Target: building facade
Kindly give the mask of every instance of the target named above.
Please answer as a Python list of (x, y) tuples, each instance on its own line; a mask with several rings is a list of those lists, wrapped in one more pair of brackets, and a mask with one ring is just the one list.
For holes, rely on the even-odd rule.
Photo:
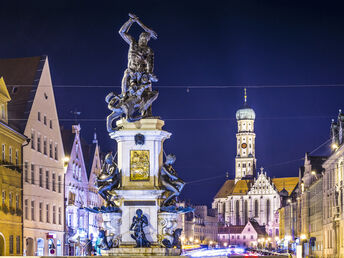
[[(98, 193), (98, 189), (96, 183), (97, 178), (100, 174), (101, 170), (101, 164), (100, 149), (99, 147), (96, 133), (94, 133), (94, 137), (91, 148), (90, 157), (89, 170), (88, 193), (88, 207), (101, 207), (103, 204), (103, 200)], [(98, 236), (99, 230), (102, 224), (102, 215), (98, 213), (89, 213), (89, 236), (95, 246), (95, 242)]]
[[(268, 236), (271, 240), (270, 244), (276, 246), (276, 241), (279, 237), (279, 218), (278, 211), (281, 206), (281, 194), (285, 194), (290, 195), (295, 190), (298, 183), (298, 177), (274, 178), (270, 178), (262, 167), (257, 175), (256, 170), (255, 139), (256, 135), (254, 131), (255, 113), (253, 109), (248, 106), (247, 102), (246, 91), (245, 96), (244, 106), (236, 112), (236, 116), (238, 129), (236, 146), (237, 152), (235, 159), (235, 179), (227, 179), (214, 198), (212, 205), (213, 208), (218, 210), (219, 216), (219, 220), (224, 227), (230, 227), (222, 231), (237, 232), (239, 226), (245, 226), (250, 220), (257, 223), (260, 226), (264, 226)], [(255, 238), (250, 241), (241, 241), (246, 244), (247, 242), (257, 243), (259, 239)]]
[(31, 140), (30, 144), (23, 148), (23, 212), (24, 216), (23, 223), (23, 250), (25, 255), (62, 255), (64, 234), (64, 228), (63, 224), (64, 218), (64, 197), (63, 193), (64, 171), (64, 165), (63, 161), (64, 155), (53, 89), (47, 56), (35, 57), (9, 59), (0, 59), (0, 72), (8, 85), (11, 101), (8, 106), (9, 116), (14, 119), (13, 123), (20, 133), (28, 136)]
[(1, 195), (0, 218), (0, 256), (22, 255), (22, 240), (23, 236), (22, 229), (23, 225), (22, 220), (23, 211), (22, 202), (22, 148), (27, 138), (9, 126), (7, 107), (7, 103), (12, 100), (2, 77), (0, 79), (0, 140), (1, 148), (0, 171), (0, 191)]
[(65, 254), (71, 256), (79, 256), (85, 254), (85, 246), (87, 242), (89, 231), (89, 216), (88, 211), (83, 208), (88, 206), (88, 179), (85, 162), (80, 133), (81, 129), (80, 125), (73, 125), (71, 130), (63, 130), (62, 132), (65, 152), (69, 160), (66, 171), (65, 178), (65, 214), (66, 222), (65, 221), (66, 228), (66, 245)]

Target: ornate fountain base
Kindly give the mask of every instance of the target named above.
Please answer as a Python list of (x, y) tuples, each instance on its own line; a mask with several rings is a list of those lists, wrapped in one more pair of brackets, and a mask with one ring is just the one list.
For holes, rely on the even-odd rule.
[(154, 256), (154, 257), (158, 256), (165, 257), (163, 256), (177, 257), (181, 254), (181, 250), (180, 249), (170, 248), (161, 248), (157, 247), (143, 248), (123, 247), (119, 247), (121, 248), (113, 248), (110, 250), (102, 250), (102, 255), (105, 256), (119, 256), (136, 257), (143, 256), (147, 257)]

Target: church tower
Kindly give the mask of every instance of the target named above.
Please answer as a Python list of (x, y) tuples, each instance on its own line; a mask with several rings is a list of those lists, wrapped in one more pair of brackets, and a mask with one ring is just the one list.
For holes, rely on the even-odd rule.
[(236, 112), (236, 116), (238, 127), (238, 131), (236, 135), (237, 141), (237, 154), (235, 160), (235, 182), (241, 179), (248, 178), (253, 178), (255, 175), (256, 164), (255, 151), (255, 138), (254, 127), (255, 113), (253, 109), (248, 106), (247, 102), (246, 87), (245, 89), (244, 102), (244, 106)]

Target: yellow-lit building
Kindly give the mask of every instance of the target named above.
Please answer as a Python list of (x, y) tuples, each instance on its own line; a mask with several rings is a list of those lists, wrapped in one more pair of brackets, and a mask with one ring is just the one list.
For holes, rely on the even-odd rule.
[(7, 104), (11, 99), (3, 78), (1, 76), (0, 81), (0, 142), (1, 146), (0, 167), (0, 191), (1, 195), (0, 212), (0, 255), (22, 255), (22, 238), (23, 234), (22, 229), (23, 224), (22, 216), (23, 212), (22, 203), (22, 146), (26, 141), (26, 137), (11, 128), (8, 124), (8, 119)]

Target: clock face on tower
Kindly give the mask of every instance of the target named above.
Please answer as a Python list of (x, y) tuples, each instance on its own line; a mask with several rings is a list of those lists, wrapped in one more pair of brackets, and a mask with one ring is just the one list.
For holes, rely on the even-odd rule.
[(242, 143), (241, 147), (244, 149), (248, 146), (247, 145), (246, 143)]

